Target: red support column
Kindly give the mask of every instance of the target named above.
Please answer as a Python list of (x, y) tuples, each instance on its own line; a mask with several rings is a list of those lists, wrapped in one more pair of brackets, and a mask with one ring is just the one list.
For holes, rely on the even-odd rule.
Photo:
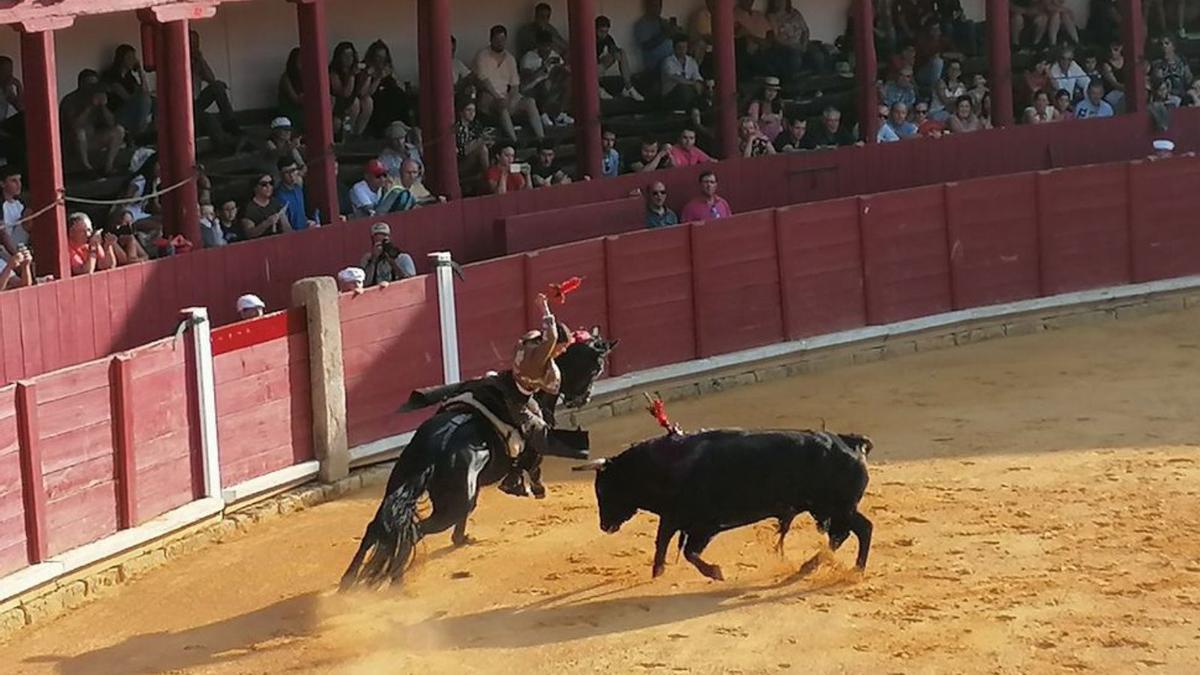
[(868, 143), (875, 143), (878, 126), (878, 92), (877, 88), (878, 70), (877, 58), (874, 41), (874, 8), (871, 0), (854, 0), (854, 27), (856, 78), (858, 82), (857, 103), (858, 122), (862, 139)]
[(1147, 99), (1144, 48), (1145, 24), (1141, 0), (1120, 0), (1120, 10), (1122, 18), (1122, 41), (1124, 45), (1125, 67), (1123, 80), (1125, 85), (1125, 112), (1141, 112), (1147, 110)]
[(15, 391), (15, 403), (17, 418), (20, 470), (21, 475), (28, 562), (32, 564), (40, 563), (48, 558), (46, 503), (46, 491), (43, 476), (43, 468), (40, 450), (40, 433), (38, 419), (36, 385), (31, 382), (18, 382)]
[(461, 188), (459, 183), (457, 151), (454, 132), (455, 118), (451, 33), (451, 0), (419, 0), (418, 10), (420, 69), (421, 125), (424, 136), (427, 167), (426, 174), (433, 190), (452, 199), (461, 198)]
[(738, 116), (736, 56), (734, 37), (734, 0), (716, 0), (712, 12), (713, 54), (716, 72), (716, 88), (714, 105), (716, 112), (716, 133), (720, 147), (720, 153), (723, 158), (736, 157), (738, 150), (737, 123)]
[(989, 61), (992, 98), (991, 119), (995, 127), (1006, 127), (1012, 125), (1014, 112), (1011, 56), (1010, 9), (1009, 0), (987, 0), (986, 17), (988, 28)]
[(138, 525), (136, 477), (136, 463), (133, 451), (133, 407), (131, 359), (129, 355), (118, 355), (110, 362), (110, 414), (115, 454), (115, 478), (117, 497), (118, 525), (119, 529), (128, 529)]
[[(196, 158), (189, 31), (189, 23), (186, 19), (162, 22), (158, 29), (157, 79), (159, 160), (163, 187), (168, 187), (195, 176)], [(167, 233), (182, 235), (198, 246), (201, 240), (197, 183), (193, 180), (162, 196), (164, 228)]]
[(304, 125), (307, 153), (306, 197), (311, 208), (319, 210), (323, 223), (336, 222), (339, 214), (339, 205), (336, 179), (331, 96), (327, 63), (329, 53), (325, 6), (322, 0), (297, 0), (297, 12), (303, 86)]
[(569, 30), (570, 50), (569, 61), (572, 72), (572, 91), (574, 114), (576, 121), (576, 142), (580, 173), (594, 178), (600, 178), (602, 174), (601, 125), (595, 27), (595, 0), (571, 0), (569, 4)]
[[(52, 30), (21, 33), (21, 57), (24, 94), (27, 147), (27, 182), (30, 192), (30, 203), (26, 212), (32, 213), (60, 199), (64, 186), (60, 133), (54, 35)], [(31, 229), (31, 239), (38, 275), (52, 274), (57, 280), (71, 277), (66, 235), (66, 211), (64, 205), (59, 204), (34, 220)]]

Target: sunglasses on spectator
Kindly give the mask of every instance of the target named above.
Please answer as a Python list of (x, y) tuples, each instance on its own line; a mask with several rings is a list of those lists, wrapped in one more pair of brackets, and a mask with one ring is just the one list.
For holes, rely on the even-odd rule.
[(259, 187), (272, 187), (275, 181), (271, 180), (267, 180), (265, 181), (260, 181), (258, 184)]
[(653, 190), (649, 193), (652, 195), (665, 195), (667, 194), (666, 190)]
[(916, 108), (915, 111), (916, 114), (928, 114), (929, 110), (928, 108)]

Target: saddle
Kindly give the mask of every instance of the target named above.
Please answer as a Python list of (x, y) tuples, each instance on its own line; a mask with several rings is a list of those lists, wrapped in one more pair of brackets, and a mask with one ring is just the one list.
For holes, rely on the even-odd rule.
[(518, 458), (525, 446), (525, 441), (520, 429), (503, 421), (482, 402), (471, 391), (467, 391), (444, 402), (440, 409), (446, 409), (456, 404), (470, 407), (482, 415), (494, 428), (504, 443), (508, 456), (513, 459)]

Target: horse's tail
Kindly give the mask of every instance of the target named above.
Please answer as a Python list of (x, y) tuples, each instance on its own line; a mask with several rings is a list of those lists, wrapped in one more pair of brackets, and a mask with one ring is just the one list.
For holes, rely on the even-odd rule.
[(430, 466), (404, 480), (399, 487), (386, 495), (374, 518), (368, 525), (357, 553), (342, 578), (339, 589), (344, 591), (358, 583), (374, 586), (378, 586), (388, 582), (399, 583), (414, 558), (416, 545), (422, 537), (417, 510), (418, 501), (425, 490), (434, 468)]

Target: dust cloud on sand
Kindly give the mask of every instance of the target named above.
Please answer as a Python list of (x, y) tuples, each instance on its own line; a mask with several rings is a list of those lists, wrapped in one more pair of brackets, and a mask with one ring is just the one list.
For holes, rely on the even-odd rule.
[[(454, 550), (445, 535), (427, 540), (403, 590), (336, 595), (333, 589), (379, 499), (378, 488), (267, 524), (246, 537), (200, 551), (52, 624), (26, 632), (0, 649), (5, 673), (326, 673), (617, 672), (621, 673), (960, 672), (1200, 672), (1200, 320), (1191, 312), (975, 345), (746, 388), (669, 406), (672, 418), (684, 426), (815, 427), (870, 433), (877, 444), (864, 511), (875, 523), (875, 541), (867, 573), (853, 571), (854, 538), (837, 554), (822, 553), (823, 541), (807, 518), (798, 520), (779, 555), (771, 522), (718, 536), (704, 557), (722, 566), (728, 582), (710, 583), (672, 552), (664, 577), (649, 579), (655, 519), (641, 514), (614, 536), (599, 532), (590, 479), (567, 472), (568, 462), (550, 460), (550, 499), (537, 503), (486, 490), (469, 530), (478, 543)], [(606, 454), (657, 431), (648, 416), (631, 415), (595, 426), (593, 441)], [(813, 570), (799, 568), (817, 554)]]

